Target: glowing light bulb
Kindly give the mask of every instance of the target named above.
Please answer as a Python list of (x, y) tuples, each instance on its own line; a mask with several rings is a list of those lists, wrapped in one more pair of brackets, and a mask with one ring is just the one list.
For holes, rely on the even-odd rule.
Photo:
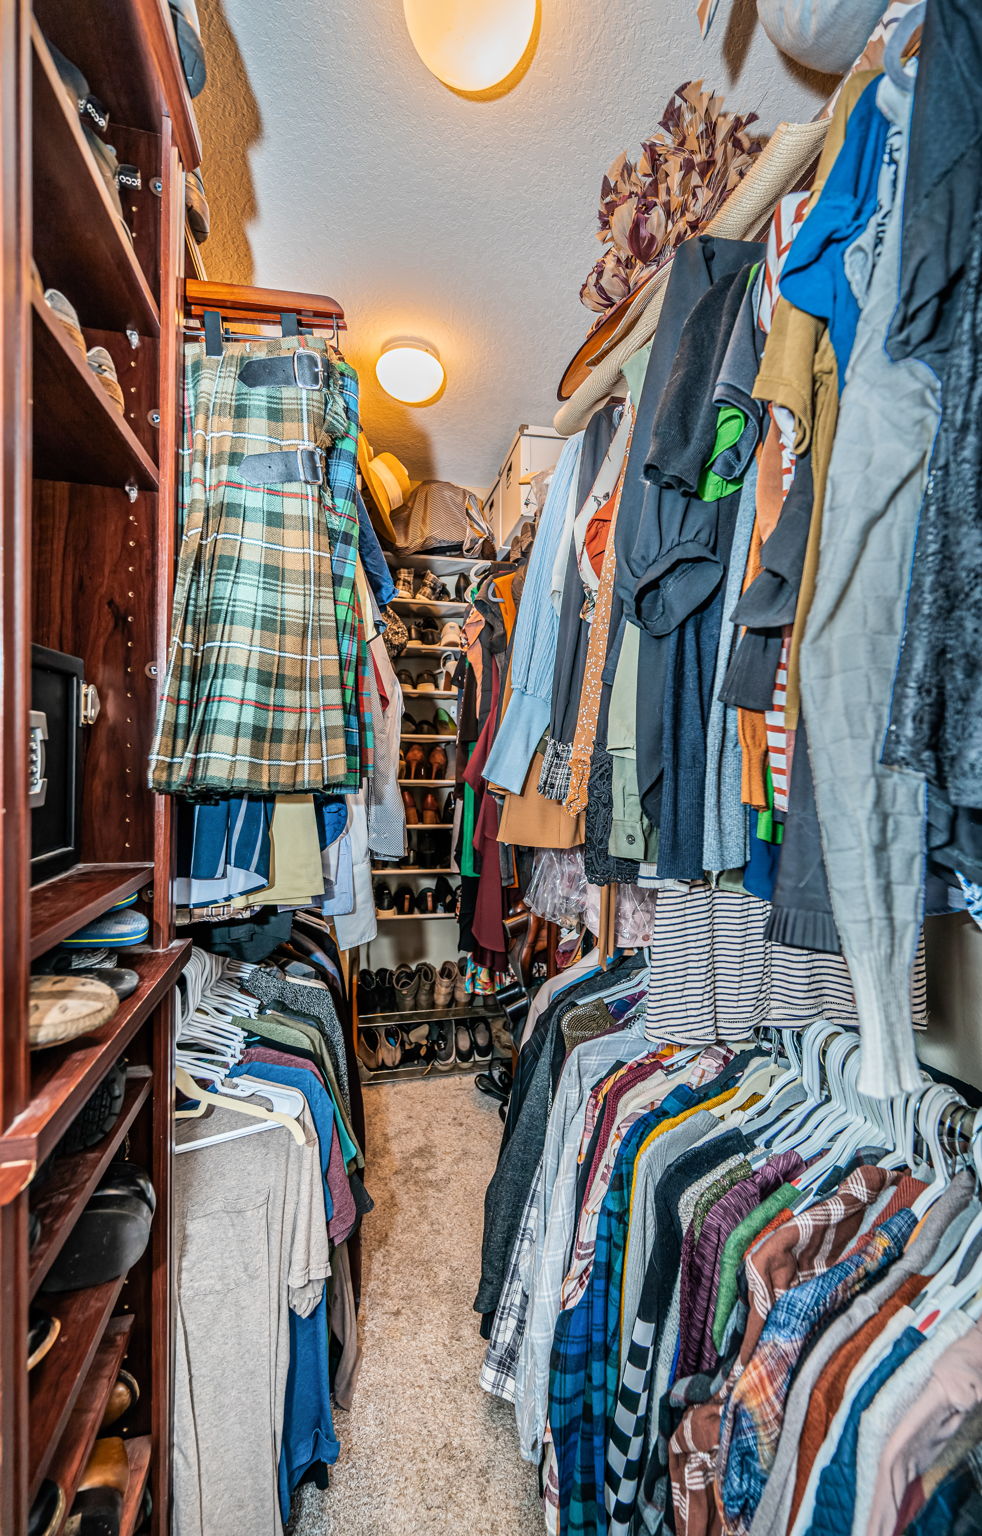
[(458, 91), (476, 93), (490, 89), (507, 78), (521, 61), (529, 45), (535, 27), (537, 0), (404, 0), (405, 19), (414, 47), (425, 65), (443, 83)]

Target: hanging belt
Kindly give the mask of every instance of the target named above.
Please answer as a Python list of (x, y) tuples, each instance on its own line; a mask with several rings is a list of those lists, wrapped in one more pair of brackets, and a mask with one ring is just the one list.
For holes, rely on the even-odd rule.
[(271, 483), (298, 482), (322, 485), (324, 478), (321, 450), (309, 445), (294, 450), (247, 455), (241, 460), (237, 471), (240, 478), (250, 484), (259, 485)]
[(299, 349), (289, 354), (272, 357), (250, 359), (241, 365), (238, 372), (238, 381), (249, 388), (278, 388), (297, 387), (305, 391), (324, 389), (329, 377), (329, 365), (320, 353), (307, 349)]

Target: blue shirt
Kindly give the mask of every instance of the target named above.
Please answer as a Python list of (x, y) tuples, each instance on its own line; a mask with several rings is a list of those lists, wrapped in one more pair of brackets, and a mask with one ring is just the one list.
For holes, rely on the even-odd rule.
[(878, 79), (868, 85), (849, 116), (844, 143), (830, 171), (820, 196), (801, 226), (790, 249), (779, 280), (779, 293), (799, 310), (828, 321), (829, 334), (837, 360), (839, 393), (843, 389), (861, 308), (847, 278), (843, 262), (845, 251), (862, 233), (876, 209), (879, 177), (887, 140), (888, 122), (876, 103)]

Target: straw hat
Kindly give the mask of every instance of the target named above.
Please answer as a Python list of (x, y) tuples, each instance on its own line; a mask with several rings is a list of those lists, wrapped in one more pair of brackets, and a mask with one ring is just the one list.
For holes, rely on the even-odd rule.
[(371, 500), (378, 513), (386, 537), (392, 542), (397, 542), (391, 519), (391, 514), (404, 505), (412, 488), (408, 472), (395, 455), (388, 453), (374, 455), (364, 432), (360, 432), (358, 443), (358, 469)]
[[(828, 119), (802, 124), (780, 123), (759, 156), (719, 211), (702, 230), (703, 234), (738, 240), (748, 239), (770, 218), (780, 198), (793, 189), (822, 148), (829, 126)], [(654, 336), (663, 304), (671, 267), (670, 263), (658, 270), (643, 290), (644, 300), (631, 328), (603, 355), (586, 378), (555, 415), (554, 427), (562, 436), (569, 436), (583, 428), (597, 407), (613, 393), (627, 393), (621, 366)]]

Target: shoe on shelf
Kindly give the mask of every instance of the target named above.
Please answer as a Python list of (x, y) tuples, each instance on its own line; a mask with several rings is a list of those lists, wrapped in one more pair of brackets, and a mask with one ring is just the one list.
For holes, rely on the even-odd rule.
[(428, 870), (449, 867), (449, 858), (442, 839), (437, 839), (433, 833), (425, 831), (418, 836), (416, 847), (416, 857), (419, 868)]
[(86, 354), (86, 346), (77, 312), (67, 297), (55, 288), (46, 288), (43, 294), (44, 302), (61, 325), (72, 342), (83, 356)]
[(63, 1491), (52, 1479), (45, 1479), (41, 1484), (29, 1511), (27, 1529), (27, 1536), (54, 1536), (55, 1532), (61, 1529), (66, 1509), (66, 1499)]
[(449, 1009), (453, 1006), (454, 984), (457, 974), (456, 962), (449, 960), (442, 962), (436, 976), (434, 991), (434, 1008)]
[(454, 791), (450, 791), (447, 796), (442, 809), (441, 816), (442, 823), (447, 824), (452, 824), (455, 818), (456, 798)]
[(441, 656), (437, 671), (438, 691), (443, 692), (451, 692), (455, 690), (455, 678), (458, 662), (458, 655), (450, 650), (446, 650)]
[(383, 968), (376, 972), (377, 1011), (381, 1013), (391, 1013), (396, 1011), (396, 996), (393, 981), (393, 970)]
[(419, 813), (416, 801), (411, 790), (405, 787), (402, 791), (402, 798), (407, 825), (418, 825), (420, 821)]
[(373, 1026), (359, 1028), (358, 1050), (359, 1058), (370, 1071), (377, 1071), (384, 1065), (382, 1051), (383, 1030)]
[(429, 749), (428, 757), (429, 777), (435, 780), (442, 780), (446, 778), (448, 758), (445, 748), (440, 744)]
[(442, 706), (436, 709), (433, 717), (436, 733), (447, 735), (456, 735), (456, 719)]
[(427, 624), (420, 627), (420, 644), (428, 648), (434, 648), (439, 645), (440, 641), (438, 629)]
[(425, 670), (419, 674), (416, 680), (416, 687), (419, 692), (437, 692), (437, 681), (434, 672), (430, 670)]
[(451, 647), (459, 650), (461, 646), (461, 632), (459, 623), (454, 620), (448, 620), (442, 627), (439, 643), (442, 647)]
[(88, 365), (120, 414), (125, 414), (125, 402), (112, 357), (105, 347), (97, 345), (89, 348), (86, 357)]
[(140, 1388), (136, 1379), (129, 1371), (120, 1370), (107, 1402), (100, 1428), (102, 1432), (119, 1421), (140, 1400)]
[(455, 1032), (452, 1021), (444, 1021), (433, 1027), (437, 1031), (434, 1056), (435, 1065), (439, 1071), (446, 1071), (450, 1070), (456, 1065)]
[(417, 892), (415, 898), (416, 912), (423, 914), (432, 914), (438, 910), (435, 897), (434, 887), (424, 887)]
[(96, 1441), (82, 1475), (69, 1517), (68, 1528), (81, 1536), (118, 1530), (129, 1479), (129, 1464), (123, 1440), (117, 1437), (107, 1437)]
[(466, 1066), (473, 1061), (475, 1053), (474, 1042), (470, 1028), (462, 1021), (458, 1021), (455, 1028), (455, 1046), (457, 1063)]
[(389, 1025), (382, 1032), (381, 1046), (382, 1066), (390, 1070), (398, 1068), (402, 1063), (404, 1052), (404, 1045), (402, 1032), (396, 1025)]
[[(435, 882), (434, 892), (437, 909), (447, 913), (454, 912), (456, 901), (456, 891), (447, 878), (441, 874)], [(446, 962), (447, 965), (453, 965), (453, 962)]]
[(432, 1011), (434, 1007), (436, 972), (435, 968), (428, 962), (422, 962), (417, 965), (416, 972), (419, 981), (416, 1006), (420, 1011)]
[(415, 679), (408, 669), (403, 668), (396, 671), (396, 678), (400, 685), (410, 688), (415, 687)]
[(394, 972), (393, 983), (395, 992), (396, 1012), (411, 1012), (416, 1008), (420, 982), (419, 977), (414, 967), (407, 964), (402, 964)]
[(432, 720), (424, 720), (422, 719), (417, 722), (415, 729), (415, 734), (426, 735), (434, 735), (438, 733), (436, 726)]
[(414, 598), (414, 572), (409, 568), (400, 568), (395, 573), (394, 582), (397, 597), (409, 599)]
[(427, 754), (426, 750), (419, 744), (413, 744), (406, 749), (405, 756), (405, 764), (406, 770), (405, 777), (412, 779), (421, 779), (426, 776), (425, 769)]
[(193, 98), (200, 94), (205, 85), (207, 76), (204, 50), (195, 0), (169, 0), (171, 15), (189, 94)]
[(29, 1045), (32, 1050), (45, 1049), (68, 1043), (99, 1028), (115, 1014), (119, 1006), (119, 997), (112, 987), (99, 980), (70, 973), (63, 975), (40, 975), (30, 977), (29, 994)]
[(398, 915), (407, 916), (412, 914), (414, 907), (414, 894), (412, 888), (407, 885), (401, 885), (396, 889), (394, 900), (394, 906)]
[(422, 804), (422, 822), (427, 825), (439, 825), (441, 821), (441, 806), (438, 797), (432, 790), (428, 790), (423, 797)]
[(375, 888), (375, 906), (378, 911), (388, 911), (394, 909), (395, 903), (391, 889), (387, 882), (377, 882)]
[(397, 777), (401, 779), (408, 777), (405, 754), (401, 749), (398, 758)]
[(107, 912), (62, 941), (65, 948), (78, 949), (88, 949), (102, 947), (113, 949), (141, 944), (146, 938), (149, 931), (149, 919), (141, 913), (131, 909)]
[(402, 716), (401, 729), (402, 734), (415, 734), (418, 730), (418, 726), (416, 721), (408, 712), (404, 711)]
[(200, 167), (185, 172), (185, 207), (188, 226), (196, 243), (200, 245), (206, 241), (210, 232), (210, 209)]
[(487, 1072), (478, 1074), (474, 1079), (475, 1085), (479, 1090), (503, 1104), (507, 1104), (512, 1085), (512, 1073), (502, 1062), (493, 1062), (489, 1067)]
[(460, 957), (457, 962), (457, 973), (454, 985), (454, 1002), (456, 1007), (465, 1007), (469, 1005), (471, 1000), (466, 988), (467, 961), (465, 957)]
[(474, 1048), (474, 1060), (483, 1065), (490, 1063), (493, 1055), (493, 1040), (488, 1023), (481, 1018), (473, 1024), (471, 1030)]
[(419, 598), (432, 602), (449, 601), (450, 593), (445, 584), (431, 571), (427, 571), (420, 582), (417, 594)]
[(32, 1370), (47, 1354), (59, 1336), (61, 1325), (60, 1320), (39, 1307), (31, 1305), (29, 1309), (28, 1330), (28, 1347), (27, 1370)]
[(39, 962), (36, 974), (66, 974), (100, 981), (111, 987), (121, 1001), (130, 996), (140, 984), (140, 976), (135, 970), (111, 965), (88, 965), (84, 963), (91, 957), (67, 950), (57, 949), (46, 956)]
[(364, 968), (358, 972), (357, 987), (357, 1000), (359, 1017), (367, 1017), (381, 1011), (379, 1004), (379, 993), (375, 974), (372, 970)]
[(472, 578), (470, 573), (461, 573), (458, 577), (455, 586), (454, 593), (454, 597), (457, 602), (465, 602), (469, 601), (469, 596), (472, 584)]

